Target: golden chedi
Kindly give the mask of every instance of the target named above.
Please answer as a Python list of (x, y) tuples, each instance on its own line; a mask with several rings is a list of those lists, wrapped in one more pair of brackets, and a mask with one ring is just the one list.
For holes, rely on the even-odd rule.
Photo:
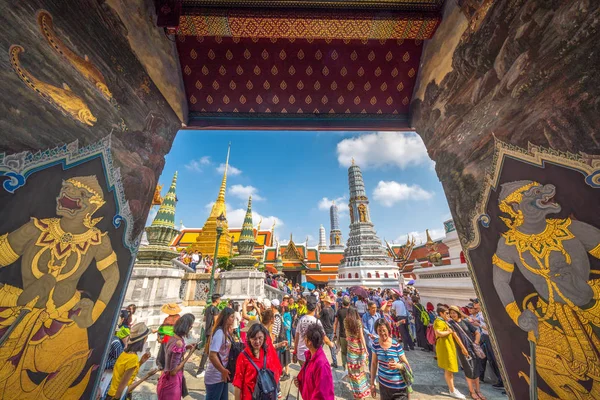
[[(222, 213), (226, 218), (226, 210), (225, 197), (227, 174), (230, 149), (229, 146), (226, 160), (225, 169), (220, 189), (216, 201), (213, 206), (210, 214), (197, 238), (195, 243), (191, 245), (191, 250), (200, 252), (203, 256), (207, 255), (214, 256), (215, 248), (217, 237), (217, 219)], [(218, 257), (229, 256), (231, 251), (232, 243), (228, 228), (228, 223), (225, 221), (222, 225), (223, 229), (219, 243)]]

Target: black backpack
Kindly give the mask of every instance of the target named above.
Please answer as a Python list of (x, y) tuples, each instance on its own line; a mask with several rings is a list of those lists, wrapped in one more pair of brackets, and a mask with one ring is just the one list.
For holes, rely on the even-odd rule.
[(253, 361), (249, 355), (245, 351), (244, 354), (257, 371), (257, 379), (252, 396), (252, 400), (277, 400), (278, 395), (277, 390), (277, 384), (275, 380), (274, 373), (266, 368), (267, 362), (267, 355), (265, 350), (263, 368), (259, 369), (257, 365)]
[(229, 383), (233, 381), (236, 371), (236, 366), (238, 357), (242, 353), (244, 349), (244, 345), (238, 335), (234, 335), (234, 337), (230, 337), (231, 345), (230, 351), (228, 357), (227, 369), (230, 373)]
[(231, 343), (230, 351), (229, 351), (227, 364), (226, 368), (230, 373), (228, 382), (232, 382), (234, 378), (236, 371), (236, 366), (239, 355), (243, 352), (244, 346), (239, 337), (237, 336), (233, 337), (228, 335), (228, 338)]

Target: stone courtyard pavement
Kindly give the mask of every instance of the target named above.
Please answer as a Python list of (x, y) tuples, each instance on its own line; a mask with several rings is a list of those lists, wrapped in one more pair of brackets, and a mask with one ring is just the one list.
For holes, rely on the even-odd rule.
[[(415, 376), (414, 391), (410, 396), (411, 400), (451, 399), (443, 376), (443, 371), (438, 368), (432, 354), (417, 350), (406, 353)], [(205, 389), (203, 379), (199, 379), (194, 376), (199, 360), (195, 354), (185, 368), (185, 375), (190, 394), (185, 399), (205, 400)], [(341, 368), (334, 370), (333, 378), (335, 386), (336, 400), (349, 400), (353, 398), (349, 383), (343, 377), (343, 372)], [(159, 376), (158, 372), (153, 378), (137, 387), (133, 395), (133, 400), (152, 400), (157, 399), (156, 392), (156, 386)], [(507, 395), (502, 395), (500, 390), (494, 389), (490, 383), (481, 384), (482, 394), (489, 400), (502, 400), (507, 399)], [(291, 379), (282, 383), (283, 400), (299, 400), (298, 391)], [(463, 374), (460, 372), (454, 375), (456, 387), (468, 398), (468, 388)], [(299, 364), (290, 364), (290, 374), (295, 377), (299, 370)], [(230, 384), (230, 399), (234, 399), (232, 386)], [(325, 346), (325, 351), (330, 359), (329, 349)], [(147, 370), (149, 362), (143, 368)]]

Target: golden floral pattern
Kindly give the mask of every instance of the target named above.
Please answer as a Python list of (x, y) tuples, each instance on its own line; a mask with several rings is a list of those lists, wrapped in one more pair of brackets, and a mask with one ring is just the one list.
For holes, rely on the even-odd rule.
[[(214, 112), (265, 113), (268, 108), (270, 113), (284, 113), (375, 114), (407, 114), (418, 70), (421, 47), (417, 47), (414, 40), (383, 40), (372, 41), (331, 39), (327, 45), (325, 39), (292, 39), (273, 43), (270, 39), (233, 38), (222, 35), (219, 44), (215, 37), (196, 37), (191, 40), (177, 40), (189, 107), (192, 112)], [(299, 108), (297, 103), (301, 103), (304, 108)]]

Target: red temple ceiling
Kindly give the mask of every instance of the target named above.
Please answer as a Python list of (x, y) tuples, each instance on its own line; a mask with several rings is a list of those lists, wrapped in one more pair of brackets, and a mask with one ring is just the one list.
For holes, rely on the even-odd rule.
[(246, 6), (260, 3), (261, 8), (237, 8), (237, 0), (219, 2), (206, 0), (165, 1), (160, 11), (176, 12), (159, 20), (159, 26), (165, 26), (177, 34), (177, 46), (190, 113), (189, 126), (221, 128), (227, 127), (248, 128), (288, 127), (293, 128), (398, 129), (407, 128), (409, 106), (418, 71), (423, 42), (432, 36), (440, 21), (440, 0), (407, 1), (367, 0), (342, 3), (335, 1), (307, 1), (302, 9), (293, 9), (294, 0), (268, 1), (245, 0)]

